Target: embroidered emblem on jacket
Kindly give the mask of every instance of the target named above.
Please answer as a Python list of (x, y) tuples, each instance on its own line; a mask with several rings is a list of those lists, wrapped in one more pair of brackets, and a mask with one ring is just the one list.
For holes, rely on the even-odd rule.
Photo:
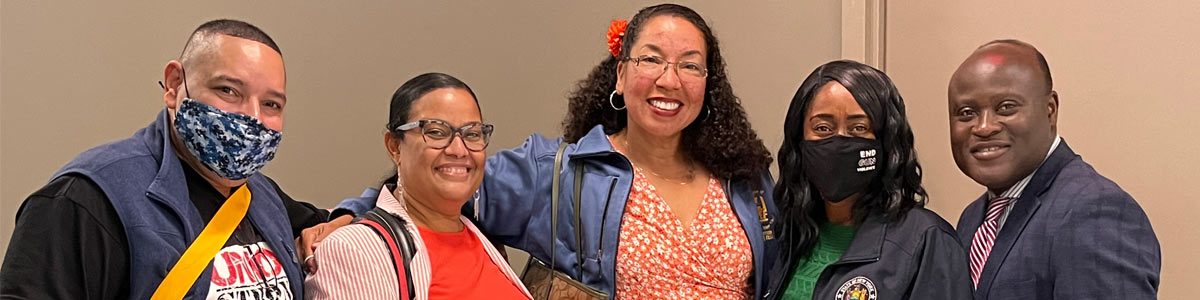
[(857, 276), (843, 283), (835, 295), (835, 300), (877, 300), (877, 291), (875, 286), (871, 280), (863, 276)]

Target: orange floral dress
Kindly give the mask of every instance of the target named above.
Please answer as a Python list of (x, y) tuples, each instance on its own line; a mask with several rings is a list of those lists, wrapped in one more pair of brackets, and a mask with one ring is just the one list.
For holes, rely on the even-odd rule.
[(748, 299), (753, 294), (748, 279), (753, 269), (753, 258), (748, 239), (718, 180), (710, 179), (700, 210), (689, 228), (685, 228), (647, 179), (641, 169), (635, 167), (633, 187), (628, 199), (619, 234), (616, 268), (616, 299)]

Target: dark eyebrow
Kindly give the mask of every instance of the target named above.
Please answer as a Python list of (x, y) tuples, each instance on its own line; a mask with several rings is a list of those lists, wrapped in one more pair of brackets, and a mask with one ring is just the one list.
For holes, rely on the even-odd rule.
[[(831, 120), (835, 119), (833, 115), (828, 113), (822, 113), (815, 115), (808, 120), (820, 119), (827, 120)], [(865, 119), (869, 121), (870, 119), (868, 115), (862, 114), (854, 114), (847, 117), (847, 120), (860, 120)]]
[(240, 79), (226, 75), (218, 75), (211, 79), (210, 82), (223, 81), (227, 81), (236, 85), (241, 86), (245, 86), (245, 82)]
[(855, 115), (851, 115), (846, 119), (851, 120), (868, 119), (869, 121), (869, 116), (868, 116), (864, 114), (853, 114)]
[(660, 53), (662, 52), (662, 49), (657, 46), (653, 44), (647, 44), (643, 46), (653, 51)]
[(1007, 100), (1012, 100), (1020, 103), (1024, 103), (1029, 102), (1024, 96), (1017, 93), (1005, 92), (1003, 93), (999, 93), (993, 96), (990, 100), (995, 101), (1002, 103)]
[(448, 121), (440, 119), (432, 118), (428, 118), (426, 119), (421, 119), (424, 120), (436, 121), (442, 123), (456, 130), (465, 127), (475, 124), (483, 125), (487, 125), (482, 120), (478, 121), (470, 121), (465, 123), (460, 126), (455, 126), (457, 125), (452, 124)]
[[(662, 53), (663, 51), (661, 48), (653, 44), (647, 44), (643, 46), (647, 48), (650, 50), (658, 53)], [(696, 50), (691, 50), (684, 52), (681, 56), (700, 55), (702, 51)]]
[(287, 99), (286, 100), (286, 95), (282, 92), (277, 91), (273, 90), (271, 90), (267, 92), (270, 96), (277, 98), (286, 103)]
[(830, 120), (834, 119), (833, 115), (828, 113), (819, 113), (809, 118), (808, 120), (813, 120), (817, 119)]
[(680, 57), (693, 55), (702, 56), (700, 51), (698, 50), (691, 50), (682, 54)]
[[(209, 81), (215, 82), (220, 81), (226, 81), (231, 83), (240, 87), (245, 87), (245, 82), (238, 78), (233, 77), (228, 75), (218, 75), (213, 78)], [(284, 102), (286, 102), (286, 95), (282, 92), (273, 90), (266, 92), (271, 96), (279, 99)]]

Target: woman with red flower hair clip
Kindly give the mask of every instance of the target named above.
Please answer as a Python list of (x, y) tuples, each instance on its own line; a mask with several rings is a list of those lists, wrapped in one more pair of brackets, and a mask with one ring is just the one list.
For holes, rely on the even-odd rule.
[[(525, 251), (575, 280), (620, 299), (736, 299), (763, 298), (779, 245), (775, 239), (775, 208), (769, 192), (774, 187), (768, 169), (772, 157), (750, 125), (737, 97), (732, 92), (716, 37), (703, 18), (692, 9), (671, 3), (642, 8), (630, 21), (613, 21), (607, 36), (609, 54), (576, 87), (569, 97), (569, 111), (563, 123), (564, 138), (552, 139), (534, 134), (519, 148), (499, 152), (488, 159), (485, 178), (475, 203), (467, 205), (482, 229), (499, 242)], [(564, 144), (560, 173), (554, 174), (556, 151)], [(557, 197), (552, 197), (554, 176), (561, 182)]]

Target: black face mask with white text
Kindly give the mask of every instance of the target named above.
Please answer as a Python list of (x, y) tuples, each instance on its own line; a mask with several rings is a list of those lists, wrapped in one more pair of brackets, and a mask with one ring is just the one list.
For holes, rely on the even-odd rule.
[(877, 140), (858, 137), (850, 137), (838, 135), (823, 139), (810, 141), (806, 140), (801, 142), (802, 165), (805, 176), (826, 201), (837, 203), (856, 193), (864, 190), (876, 176), (878, 165), (877, 157), (882, 155), (881, 143)]

